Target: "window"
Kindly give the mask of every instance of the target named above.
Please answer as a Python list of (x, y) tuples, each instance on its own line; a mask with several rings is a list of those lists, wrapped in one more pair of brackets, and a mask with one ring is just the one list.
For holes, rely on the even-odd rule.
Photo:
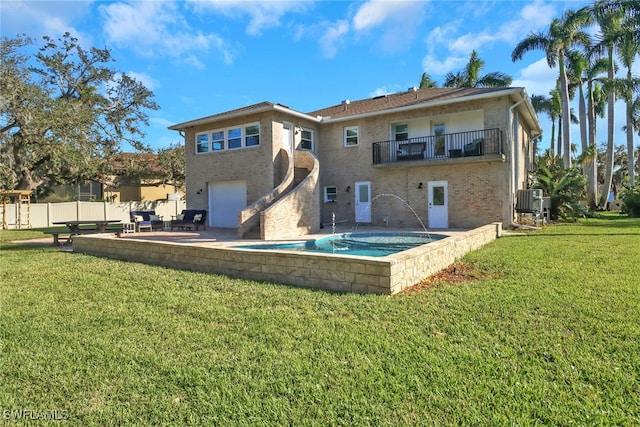
[(240, 148), (242, 147), (242, 139), (241, 135), (242, 133), (242, 129), (240, 128), (232, 128), (234, 129), (230, 129), (227, 131), (228, 141), (228, 145), (229, 149)]
[(301, 134), (301, 141), (300, 146), (302, 149), (313, 150), (313, 130), (309, 129), (302, 129)]
[(245, 147), (254, 146), (259, 145), (259, 125), (252, 125), (245, 127)]
[(212, 151), (217, 151), (224, 150), (225, 146), (224, 145), (224, 131), (221, 130), (212, 132)]
[(196, 152), (199, 153), (208, 152), (209, 150), (209, 137), (207, 133), (203, 133), (205, 134), (197, 134), (196, 137)]
[(329, 186), (324, 188), (324, 199), (325, 203), (334, 202), (336, 201), (337, 197), (337, 187), (333, 186)]
[(214, 130), (196, 134), (196, 153), (202, 153), (220, 151), (228, 149), (236, 149), (259, 146), (260, 142), (260, 127), (259, 123), (253, 123), (231, 128)]
[(401, 141), (408, 140), (409, 137), (408, 126), (407, 124), (399, 124), (394, 126), (394, 135), (395, 135), (394, 139), (397, 141)]
[(344, 129), (344, 146), (348, 147), (350, 146), (354, 146), (358, 145), (358, 128), (357, 126), (355, 127), (348, 127)]

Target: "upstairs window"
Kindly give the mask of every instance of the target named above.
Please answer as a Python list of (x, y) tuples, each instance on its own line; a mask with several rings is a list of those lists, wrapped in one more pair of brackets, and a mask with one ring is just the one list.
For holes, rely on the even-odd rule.
[(358, 128), (359, 127), (355, 126), (354, 127), (350, 127), (344, 128), (344, 146), (347, 147), (354, 146), (358, 145)]
[(231, 128), (213, 130), (196, 134), (196, 153), (202, 153), (219, 151), (233, 149), (238, 149), (256, 146), (260, 145), (260, 126), (258, 122), (254, 124), (249, 124)]
[(313, 130), (309, 129), (302, 129), (301, 134), (301, 140), (300, 147), (303, 149), (309, 150), (313, 150)]
[(397, 141), (401, 141), (408, 140), (409, 138), (408, 125), (406, 124), (399, 124), (394, 126), (394, 139)]
[(246, 127), (245, 128), (245, 145), (246, 147), (259, 145), (259, 136), (260, 132), (259, 129), (259, 125), (251, 125)]
[(225, 146), (224, 131), (215, 131), (213, 132), (212, 133), (212, 151), (217, 151), (224, 150)]
[(196, 137), (196, 151), (197, 153), (201, 153), (208, 152), (209, 150), (209, 136), (206, 132), (201, 134), (197, 134)]
[(240, 148), (242, 147), (242, 129), (240, 128), (232, 128), (227, 131), (228, 143), (228, 145), (229, 149)]

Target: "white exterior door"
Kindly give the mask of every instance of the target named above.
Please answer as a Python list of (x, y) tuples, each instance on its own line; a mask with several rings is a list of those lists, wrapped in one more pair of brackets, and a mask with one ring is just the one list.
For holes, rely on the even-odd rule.
[(447, 181), (434, 181), (428, 183), (428, 227), (433, 229), (442, 228), (448, 228), (448, 185)]
[(355, 214), (355, 221), (361, 223), (371, 223), (371, 187), (370, 182), (355, 182), (355, 203), (356, 207)]
[(283, 127), (282, 142), (284, 148), (291, 154), (293, 153), (293, 147), (294, 143), (293, 138), (293, 125), (290, 123), (283, 123)]
[(238, 228), (238, 213), (247, 207), (246, 192), (246, 181), (228, 181), (230, 182), (213, 183), (208, 186), (209, 206), (209, 226), (223, 228)]

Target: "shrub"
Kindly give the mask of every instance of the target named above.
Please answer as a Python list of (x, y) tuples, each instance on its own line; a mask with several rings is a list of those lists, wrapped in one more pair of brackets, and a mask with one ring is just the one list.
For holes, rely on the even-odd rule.
[(535, 181), (533, 188), (542, 189), (545, 196), (550, 197), (551, 205), (550, 211), (551, 219), (556, 219), (560, 218), (567, 219), (582, 217), (586, 215), (584, 206), (579, 205), (579, 201), (584, 199), (585, 193), (586, 178), (582, 174), (577, 168), (564, 169), (556, 162), (551, 161), (548, 165), (541, 161), (535, 173)]
[(640, 184), (639, 184), (632, 188), (626, 187), (620, 192), (619, 197), (623, 203), (622, 208), (622, 212), (627, 214), (631, 217), (640, 217)]

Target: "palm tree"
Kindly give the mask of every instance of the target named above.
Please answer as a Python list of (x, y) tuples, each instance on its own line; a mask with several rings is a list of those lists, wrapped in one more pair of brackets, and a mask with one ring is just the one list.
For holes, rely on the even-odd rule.
[(607, 70), (607, 61), (603, 59), (594, 60), (592, 56), (586, 72), (587, 88), (587, 98), (588, 144), (588, 151), (591, 155), (586, 160), (586, 166), (588, 173), (588, 181), (589, 185), (587, 193), (587, 198), (591, 207), (594, 208), (598, 206), (598, 176), (597, 147), (596, 134), (597, 136), (596, 121), (596, 116), (600, 117), (604, 117), (605, 105), (605, 93), (601, 84), (598, 82), (597, 77)]
[(471, 88), (484, 87), (508, 87), (512, 82), (512, 77), (504, 73), (498, 72), (492, 72), (480, 77), (480, 72), (485, 65), (485, 61), (479, 58), (477, 52), (473, 50), (467, 64), (463, 70), (455, 74), (449, 72), (445, 78), (444, 87), (467, 87)]
[(434, 80), (433, 81), (432, 77), (426, 72), (422, 74), (420, 81), (419, 87), (420, 89), (425, 88), (436, 88), (438, 87), (438, 83)]
[[(590, 41), (589, 35), (581, 29), (588, 17), (581, 11), (567, 11), (561, 19), (554, 19), (551, 23), (549, 29), (546, 33), (533, 33), (518, 43), (512, 53), (512, 61), (520, 60), (526, 52), (533, 50), (545, 50), (547, 62), (550, 67), (559, 66), (560, 91), (562, 108), (562, 115), (566, 118), (570, 117), (569, 92), (565, 62), (566, 56), (569, 50), (578, 45), (588, 45)], [(564, 167), (567, 169), (571, 167), (571, 150), (570, 121), (566, 119), (561, 130), (564, 147)]]
[(555, 116), (551, 107), (551, 99), (543, 95), (538, 95), (532, 94), (530, 98), (531, 103), (533, 107), (537, 114), (544, 112), (548, 115), (551, 120), (552, 124), (550, 146), (553, 153), (555, 146)]
[(635, 184), (635, 171), (633, 166), (635, 163), (634, 156), (633, 133), (634, 128), (633, 117), (633, 94), (640, 86), (638, 79), (634, 78), (632, 74), (632, 65), (637, 55), (640, 54), (640, 38), (636, 36), (634, 29), (640, 28), (640, 24), (634, 21), (631, 16), (626, 16), (620, 31), (617, 35), (617, 51), (620, 61), (627, 71), (626, 78), (622, 83), (622, 89), (623, 95), (626, 105), (626, 130), (627, 154), (630, 167), (628, 168), (629, 178), (629, 184), (633, 188)]
[(608, 202), (608, 198), (612, 183), (613, 175), (615, 140), (614, 142), (615, 94), (615, 64), (614, 60), (615, 44), (615, 37), (620, 31), (621, 24), (624, 10), (620, 8), (611, 8), (612, 2), (609, 0), (599, 1), (595, 2), (591, 7), (583, 8), (588, 12), (589, 22), (595, 20), (600, 26), (599, 42), (595, 47), (602, 53), (606, 52), (607, 63), (607, 80), (604, 84), (608, 94), (607, 107), (607, 141), (604, 184), (600, 199), (599, 206), (605, 209)]
[(547, 113), (552, 122), (550, 145), (550, 149), (551, 153), (555, 153), (556, 133), (556, 121), (559, 117), (561, 112), (560, 109), (559, 97), (556, 90), (552, 90), (549, 97), (542, 95), (531, 95), (531, 103), (537, 113)]
[(571, 96), (577, 89), (578, 95), (578, 107), (580, 131), (581, 147), (582, 152), (586, 151), (588, 146), (586, 111), (586, 101), (584, 93), (584, 83), (586, 82), (585, 71), (588, 65), (587, 63), (587, 59), (582, 52), (575, 50), (568, 51), (567, 60), (567, 74), (569, 82), (569, 91)]
[[(578, 98), (580, 133), (582, 150), (581, 161), (583, 168), (583, 172), (588, 179), (589, 187), (587, 194), (590, 206), (595, 209), (597, 202), (597, 164), (595, 160), (596, 152), (596, 105), (594, 101), (603, 99), (593, 92), (600, 89), (600, 85), (594, 90), (594, 80), (601, 74), (607, 70), (607, 61), (602, 58), (597, 58), (592, 49), (587, 48), (584, 53), (574, 50), (569, 52), (568, 59), (568, 74), (570, 81), (570, 89), (575, 88), (578, 92)], [(586, 100), (584, 88), (586, 84)]]

